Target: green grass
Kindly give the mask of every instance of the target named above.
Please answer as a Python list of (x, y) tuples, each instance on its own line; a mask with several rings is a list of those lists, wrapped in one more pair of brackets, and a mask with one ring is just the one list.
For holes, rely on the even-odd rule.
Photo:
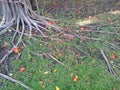
[[(112, 34), (89, 32), (80, 31), (79, 27), (71, 26), (74, 25), (78, 19), (69, 17), (62, 16), (56, 15), (56, 19), (57, 18), (59, 17), (60, 21), (60, 26), (64, 26), (65, 25), (68, 27), (72, 27), (72, 28), (76, 33), (79, 29), (78, 35), (79, 34), (89, 37), (95, 38), (99, 38), (102, 40), (90, 40), (89, 38), (85, 40), (81, 40), (77, 38), (74, 38), (74, 40), (70, 40), (63, 38), (59, 37), (55, 37), (59, 40), (46, 40), (46, 42), (40, 38), (38, 36), (37, 40), (31, 40), (29, 41), (27, 37), (24, 38), (27, 48), (25, 48), (22, 52), (20, 59), (12, 61), (13, 67), (12, 75), (11, 77), (21, 81), (34, 90), (57, 90), (56, 86), (60, 88), (60, 90), (120, 90), (120, 81), (113, 75), (108, 72), (106, 65), (102, 56), (99, 50), (102, 49), (104, 50), (105, 54), (110, 61), (111, 64), (118, 75), (120, 78), (120, 72), (118, 68), (116, 68), (116, 66), (120, 67), (120, 55), (119, 42), (120, 38), (119, 31), (119, 27), (113, 27), (115, 26), (109, 24), (108, 21), (109, 23), (108, 17), (114, 22), (118, 24), (113, 24), (120, 26), (118, 17), (119, 15), (102, 14), (97, 16), (99, 23), (95, 22), (100, 26), (95, 25), (95, 30), (99, 30), (106, 32), (114, 32), (118, 34)], [(3, 83), (6, 84), (0, 89), (4, 90), (24, 90), (24, 88), (14, 83), (7, 81)], [(55, 62), (54, 60), (49, 57), (44, 55), (46, 53), (50, 53), (57, 59), (61, 62), (63, 63), (71, 69), (69, 69), (60, 64)], [(113, 61), (110, 57), (111, 54), (115, 54), (116, 57)], [(20, 67), (24, 67), (27, 69), (23, 72), (19, 71)], [(73, 82), (74, 76), (78, 76), (78, 80), (77, 82)], [(107, 22), (108, 24), (109, 25), (103, 27)], [(63, 55), (61, 56), (57, 55), (59, 54)], [(1, 82), (4, 79), (0, 79)]]

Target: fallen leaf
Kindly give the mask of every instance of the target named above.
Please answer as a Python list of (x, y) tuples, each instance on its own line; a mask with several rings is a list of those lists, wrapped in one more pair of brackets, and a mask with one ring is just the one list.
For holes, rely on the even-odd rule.
[(8, 32), (11, 32), (13, 30), (9, 29), (8, 28)]
[(111, 61), (109, 62), (112, 64), (115, 62)]
[(74, 74), (72, 73), (70, 74), (71, 78)]
[(20, 72), (24, 72), (25, 71), (25, 67), (21, 67), (19, 70)]
[(61, 57), (64, 55), (60, 53), (56, 56)]
[(44, 74), (48, 74), (50, 72), (46, 71), (45, 70)]
[(53, 71), (54, 73), (57, 72), (57, 69), (54, 69)]
[(110, 58), (113, 59), (117, 58), (116, 57), (115, 54), (111, 54)]
[(44, 46), (40, 43), (40, 45), (39, 43), (40, 47)]
[(13, 49), (14, 53), (19, 53), (19, 48), (18, 47), (14, 47)]
[(8, 47), (9, 45), (9, 43), (5, 42), (4, 41), (3, 47)]
[(56, 85), (56, 90), (60, 90), (61, 89), (57, 86)]
[(45, 83), (42, 79), (39, 83), (41, 84), (44, 89), (45, 87)]
[(84, 61), (81, 61), (80, 64), (83, 65), (84, 63)]
[(73, 78), (73, 82), (77, 82), (78, 80), (78, 76), (77, 75)]
[(81, 27), (80, 30), (85, 30), (85, 28), (83, 27)]
[(56, 23), (52, 21), (49, 21), (48, 24), (50, 25), (54, 25)]
[(11, 73), (7, 74), (10, 76), (13, 76), (13, 74)]

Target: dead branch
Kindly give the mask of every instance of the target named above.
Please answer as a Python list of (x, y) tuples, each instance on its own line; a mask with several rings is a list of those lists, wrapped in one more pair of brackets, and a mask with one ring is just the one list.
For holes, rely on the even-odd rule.
[(46, 55), (49, 56), (49, 57), (57, 62), (62, 65), (69, 69), (71, 68), (69, 67), (55, 58), (55, 57), (50, 54), (47, 53)]
[(111, 74), (115, 74), (115, 72), (111, 66), (109, 62), (102, 49), (100, 49), (101, 54), (102, 54), (104, 59), (109, 71)]
[(27, 89), (28, 90), (32, 90), (32, 89), (21, 82), (10, 77), (4, 74), (0, 73), (0, 76), (8, 80), (18, 84)]

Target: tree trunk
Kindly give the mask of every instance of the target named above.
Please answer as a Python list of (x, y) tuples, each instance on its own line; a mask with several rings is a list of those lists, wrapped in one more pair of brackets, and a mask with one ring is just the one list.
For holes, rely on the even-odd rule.
[[(22, 34), (28, 35), (30, 37), (32, 36), (32, 32), (37, 32), (37, 33), (39, 32), (43, 37), (47, 37), (46, 36), (44, 32), (46, 31), (50, 33), (49, 28), (51, 28), (51, 27), (56, 29), (59, 30), (58, 26), (54, 25), (50, 25), (49, 23), (50, 19), (51, 21), (52, 19), (42, 16), (39, 15), (32, 10), (31, 2), (32, 2), (33, 4), (33, 0), (30, 1), (30, 0), (0, 0), (1, 4), (2, 4), (3, 18), (0, 25), (0, 35), (6, 32), (9, 28), (13, 29), (11, 30), (17, 32), (15, 33), (13, 39), (17, 34), (18, 33), (20, 34), (20, 38), (24, 35)], [(34, 1), (38, 2), (35, 0), (34, 0)], [(36, 6), (35, 8), (37, 8)], [(29, 31), (29, 35), (28, 33)]]

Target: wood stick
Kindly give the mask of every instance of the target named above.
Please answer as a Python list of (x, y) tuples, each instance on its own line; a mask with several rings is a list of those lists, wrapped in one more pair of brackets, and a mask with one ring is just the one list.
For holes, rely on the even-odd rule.
[(106, 56), (105, 55), (105, 54), (101, 48), (100, 50), (101, 54), (102, 54), (104, 59), (109, 71), (111, 74), (115, 74), (115, 72), (111, 66)]
[(4, 74), (0, 73), (0, 76), (8, 80), (18, 84), (20, 85), (28, 90), (33, 90), (21, 82), (10, 77)]
[(51, 55), (47, 53), (48, 56), (60, 64), (64, 66), (69, 69), (71, 68), (65, 65), (65, 64), (61, 62)]

